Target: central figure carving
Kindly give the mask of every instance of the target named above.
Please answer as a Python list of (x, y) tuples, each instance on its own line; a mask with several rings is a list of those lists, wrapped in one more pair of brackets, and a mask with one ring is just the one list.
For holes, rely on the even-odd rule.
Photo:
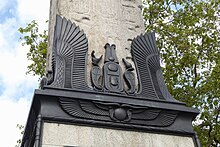
[(123, 92), (123, 80), (121, 74), (122, 76), (122, 71), (117, 58), (116, 53), (115, 51), (116, 47), (114, 44), (110, 46), (111, 45), (107, 43), (105, 46), (105, 51), (104, 68), (103, 66), (104, 74), (104, 86), (106, 91), (113, 92)]
[[(122, 73), (122, 70), (117, 57), (116, 54), (116, 47), (113, 43), (111, 46), (108, 42), (104, 47), (105, 49), (105, 55), (104, 64), (102, 70), (98, 65), (102, 58), (102, 56), (101, 55), (98, 59), (95, 55), (95, 54), (94, 50), (91, 55), (92, 57), (92, 62), (93, 66), (91, 70), (91, 79), (92, 85), (95, 90), (107, 92), (112, 93), (124, 94), (126, 93), (129, 95), (134, 95), (135, 91), (135, 85), (134, 74), (132, 71), (134, 70), (131, 64), (124, 59), (122, 59), (126, 69), (124, 73)], [(128, 88), (125, 88), (124, 84), (126, 84)]]

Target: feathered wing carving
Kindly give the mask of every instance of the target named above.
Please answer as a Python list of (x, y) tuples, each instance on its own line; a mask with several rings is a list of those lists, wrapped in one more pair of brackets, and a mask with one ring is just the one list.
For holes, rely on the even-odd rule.
[[(139, 119), (141, 118), (132, 119), (131, 122), (136, 124), (136, 123), (144, 125), (148, 125), (158, 127), (166, 127), (172, 125), (175, 121), (178, 115), (177, 112), (163, 111), (159, 112), (161, 113), (153, 112), (154, 113), (150, 112), (151, 113), (153, 113), (149, 116), (157, 116), (153, 119), (148, 119), (148, 121), (145, 121), (147, 120), (143, 118)], [(135, 116), (134, 114), (133, 117)], [(147, 118), (146, 116), (145, 118)]]
[(63, 88), (84, 89), (89, 89), (89, 88), (86, 82), (86, 66), (88, 47), (88, 41), (84, 32), (80, 30), (80, 28), (73, 23), (71, 21), (61, 17), (62, 16), (57, 15), (56, 20), (56, 24), (54, 34), (54, 39), (52, 61), (52, 67), (53, 71), (54, 79), (51, 85), (51, 86), (56, 87)]
[(70, 115), (76, 118), (84, 118), (96, 120), (102, 120), (110, 122), (122, 122), (130, 124), (138, 124), (150, 126), (156, 126), (165, 127), (173, 124), (175, 120), (178, 115), (178, 113), (167, 110), (154, 109), (146, 107), (142, 107), (125, 104), (111, 103), (92, 101), (79, 100), (68, 98), (64, 98), (60, 97), (59, 99), (60, 103), (61, 106), (64, 111)]
[(70, 115), (79, 118), (86, 118), (98, 120), (104, 120), (109, 121), (111, 120), (108, 115), (108, 111), (97, 108), (93, 103), (85, 101), (81, 101), (73, 99), (63, 98), (59, 98), (60, 104), (64, 111), (65, 111)]
[(163, 77), (162, 70), (160, 66), (159, 52), (156, 46), (155, 32), (150, 33), (138, 36), (132, 41), (131, 50), (132, 55), (138, 72), (139, 88), (138, 95), (142, 97), (150, 98), (155, 99), (163, 99), (167, 100), (174, 101), (174, 100), (168, 91), (165, 85), (165, 83)]

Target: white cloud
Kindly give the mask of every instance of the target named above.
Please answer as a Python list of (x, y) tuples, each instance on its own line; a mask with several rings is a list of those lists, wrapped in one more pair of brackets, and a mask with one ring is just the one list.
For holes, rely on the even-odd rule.
[[(30, 61), (26, 60), (26, 55), (28, 51), (28, 47), (21, 46), (21, 43), (19, 42), (18, 29), (19, 27), (24, 26), (28, 23), (33, 20), (37, 21), (39, 25), (39, 29), (43, 30), (48, 28), (45, 22), (49, 17), (49, 0), (8, 0), (10, 1), (4, 0), (0, 2), (0, 11), (7, 9), (14, 15), (6, 16), (5, 15), (4, 20), (0, 18), (0, 83), (0, 114), (1, 118), (0, 125), (0, 138), (3, 138), (0, 142), (0, 147), (10, 147), (15, 146), (16, 142), (20, 137), (20, 132), (16, 126), (18, 124), (25, 125), (30, 107), (31, 100), (34, 93), (34, 89), (38, 87), (38, 77), (34, 77), (30, 75), (26, 75), (27, 67)], [(17, 4), (16, 10), (13, 8)]]
[(38, 23), (41, 28), (46, 27), (46, 29), (48, 28), (45, 23), (45, 21), (49, 19), (49, 0), (17, 0), (18, 2), (18, 6), (17, 10), (18, 12), (18, 16), (21, 22), (29, 22), (33, 20), (37, 20)]
[(1, 0), (0, 3), (0, 11), (4, 9), (7, 5), (9, 2), (10, 1), (5, 0)]
[[(3, 84), (6, 88), (1, 97), (0, 95), (0, 98), (6, 98), (4, 99), (11, 98), (20, 92), (17, 90), (22, 87), (19, 86), (23, 85), (22, 89), (23, 88), (27, 88), (29, 85), (30, 87), (29, 88), (37, 88), (37, 78), (39, 77), (33, 77), (29, 75), (26, 75), (27, 68), (28, 62), (26, 58), (27, 49), (29, 49), (27, 47), (23, 47), (19, 45), (18, 45), (16, 49), (16, 50), (9, 52), (2, 52), (0, 56), (0, 65), (1, 69), (0, 72), (0, 76), (2, 80)], [(26, 86), (24, 87), (24, 85), (28, 85)]]
[(13, 45), (17, 43), (18, 42), (18, 38), (16, 39), (15, 35), (17, 31), (16, 23), (16, 18), (9, 18), (7, 19), (6, 19), (4, 23), (0, 24), (0, 51), (3, 52), (7, 52), (13, 49)]
[[(27, 68), (28, 62), (26, 58), (26, 54), (29, 47), (23, 47), (15, 40), (11, 44), (11, 34), (14, 34), (13, 29), (2, 27), (1, 31), (8, 32), (7, 34), (0, 32), (0, 41), (3, 41), (3, 43), (0, 43), (0, 52), (1, 50), (0, 59), (0, 65), (1, 69), (0, 70), (1, 86), (4, 86), (4, 90), (2, 92), (0, 96), (0, 115), (2, 118), (0, 122), (0, 137), (3, 138), (0, 143), (0, 146), (8, 147), (15, 146), (17, 140), (21, 137), (20, 132), (16, 126), (18, 124), (25, 125), (27, 117), (28, 112), (30, 107), (30, 102), (33, 94), (33, 90), (38, 87), (37, 77), (30, 76), (25, 74)], [(10, 27), (10, 23), (6, 22), (8, 23)]]
[(0, 116), (4, 119), (1, 119), (0, 124), (0, 137), (5, 139), (0, 141), (0, 146), (8, 147), (15, 146), (17, 140), (21, 137), (20, 130), (15, 126), (18, 124), (25, 125), (30, 107), (31, 100), (33, 93), (34, 89), (37, 88), (37, 78), (29, 75), (25, 75), (26, 69), (28, 62), (26, 58), (26, 53), (28, 48), (17, 45), (14, 51), (3, 51), (0, 55), (0, 68), (1, 66), (0, 74), (2, 85), (5, 87), (0, 98)]
[(2, 84), (5, 88), (2, 95), (1, 94), (0, 99), (12, 99), (16, 96), (19, 91), (17, 90), (20, 88), (28, 88), (26, 87), (19, 87), (22, 85), (27, 85), (27, 82), (28, 83), (32, 84), (31, 88), (36, 88), (37, 82), (37, 77), (31, 77), (30, 75), (26, 75), (27, 67), (29, 63), (27, 59), (26, 60), (26, 55), (28, 51), (28, 47), (26, 46), (21, 46), (21, 44), (19, 41), (18, 36), (16, 36), (17, 31), (16, 20), (15, 18), (11, 18), (6, 20), (3, 24), (0, 24), (0, 52), (1, 50), (0, 59), (0, 68), (1, 66), (0, 75)]
[(1, 100), (0, 103), (0, 107), (1, 109), (0, 114), (1, 118), (0, 125), (0, 131), (1, 129), (0, 137), (1, 139), (0, 146), (5, 147), (12, 147), (16, 145), (16, 141), (21, 138), (20, 130), (17, 127), (16, 129), (17, 124), (25, 124), (26, 122), (27, 117), (30, 105), (30, 101), (25, 98), (20, 98), (20, 100), (16, 102), (12, 100), (8, 99), (9, 100)]

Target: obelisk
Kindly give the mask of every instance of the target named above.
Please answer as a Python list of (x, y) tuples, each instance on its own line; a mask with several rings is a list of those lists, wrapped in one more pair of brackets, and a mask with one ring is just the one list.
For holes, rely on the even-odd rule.
[(196, 109), (187, 107), (184, 103), (178, 101), (173, 98), (166, 87), (160, 63), (159, 51), (156, 45), (155, 32), (144, 33), (144, 25), (141, 13), (142, 4), (141, 0), (51, 0), (50, 17), (49, 23), (48, 58), (47, 66), (48, 76), (42, 79), (40, 89), (35, 90), (32, 103), (29, 114), (22, 141), (22, 147), (90, 147), (190, 147), (199, 147), (199, 143), (192, 126), (192, 121), (200, 112)]

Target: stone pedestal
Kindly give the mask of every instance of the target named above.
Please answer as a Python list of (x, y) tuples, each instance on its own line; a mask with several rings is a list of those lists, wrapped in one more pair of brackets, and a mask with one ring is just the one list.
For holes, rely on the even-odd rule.
[[(199, 142), (192, 128), (191, 121), (199, 111), (191, 108), (186, 108), (182, 103), (171, 103), (171, 104), (161, 101), (162, 102), (154, 101), (140, 101), (140, 103), (129, 98), (113, 95), (109, 95), (106, 97), (101, 94), (93, 94), (89, 92), (75, 91), (62, 89), (46, 88), (43, 90), (36, 90), (34, 96), (25, 131), (22, 143), (22, 147), (62, 147), (69, 146), (71, 147), (76, 146), (85, 147), (89, 146), (94, 147), (165, 147), (199, 147)], [(127, 122), (123, 121), (111, 120), (109, 116), (94, 115), (100, 110), (95, 109), (93, 114), (85, 112), (92, 108), (91, 102), (95, 102), (98, 101), (104, 104), (122, 103), (128, 102), (126, 104), (131, 106), (136, 103), (136, 108), (133, 108), (133, 112), (137, 108), (149, 108), (148, 114), (151, 112), (156, 113), (161, 110), (160, 114), (164, 111), (169, 114), (171, 109), (173, 113), (178, 112), (174, 120), (172, 119), (165, 119), (166, 117), (171, 118), (173, 115), (163, 115), (157, 122), (157, 118), (143, 122), (138, 122), (132, 121)], [(64, 104), (68, 104), (65, 107)], [(152, 117), (149, 114), (148, 117)], [(78, 109), (79, 105), (81, 108)]]
[(177, 136), (173, 135), (161, 134), (132, 131), (119, 130), (102, 128), (73, 125), (62, 124), (56, 123), (43, 123), (42, 142), (42, 147), (61, 147), (65, 146), (90, 147), (193, 147), (197, 145), (193, 137), (185, 136)]

